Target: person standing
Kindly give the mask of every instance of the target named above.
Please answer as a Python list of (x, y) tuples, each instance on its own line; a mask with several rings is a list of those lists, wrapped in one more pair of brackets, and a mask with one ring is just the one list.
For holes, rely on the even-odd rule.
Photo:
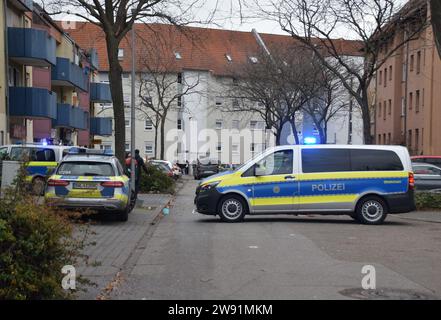
[(140, 192), (139, 191), (141, 176), (141, 167), (146, 174), (148, 173), (146, 164), (142, 157), (141, 158), (139, 149), (136, 149), (135, 152), (135, 158), (137, 166), (136, 165), (135, 176), (135, 193), (136, 195)]
[(189, 173), (189, 162), (190, 161), (186, 160), (185, 169), (185, 174), (188, 175)]

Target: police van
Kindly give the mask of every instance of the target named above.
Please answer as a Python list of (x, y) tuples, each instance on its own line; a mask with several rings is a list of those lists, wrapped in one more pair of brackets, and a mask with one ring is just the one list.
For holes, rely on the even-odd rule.
[(28, 161), (26, 164), (26, 182), (31, 186), (33, 193), (39, 195), (43, 193), (47, 176), (58, 164), (73, 146), (64, 146), (37, 144), (18, 144), (14, 145), (8, 145), (0, 146), (0, 159), (4, 160), (23, 161)]
[(414, 179), (408, 150), (403, 146), (349, 145), (295, 145), (270, 148), (234, 171), (225, 172), (209, 177), (201, 182), (197, 188), (195, 201), (196, 211), (202, 214), (219, 215), (222, 220), (228, 222), (242, 221), (245, 215), (271, 214), (345, 214), (364, 224), (381, 224), (388, 214), (404, 213), (415, 210), (414, 193)]

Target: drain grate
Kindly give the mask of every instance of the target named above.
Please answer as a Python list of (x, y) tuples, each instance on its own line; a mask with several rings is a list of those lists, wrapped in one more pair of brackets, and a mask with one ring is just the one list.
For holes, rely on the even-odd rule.
[(342, 295), (350, 298), (362, 300), (427, 300), (440, 299), (435, 296), (430, 294), (420, 292), (413, 290), (401, 289), (387, 288), (383, 288), (367, 290), (360, 288), (348, 288), (350, 289), (345, 289), (339, 292)]

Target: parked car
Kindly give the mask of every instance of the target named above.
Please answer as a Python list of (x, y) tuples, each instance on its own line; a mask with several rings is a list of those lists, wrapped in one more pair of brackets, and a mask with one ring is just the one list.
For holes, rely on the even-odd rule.
[(74, 150), (64, 157), (54, 173), (48, 180), (45, 192), (45, 201), (47, 205), (65, 208), (78, 209), (89, 209), (101, 211), (108, 213), (117, 213), (120, 221), (126, 221), (130, 212), (134, 207), (136, 200), (135, 192), (130, 187), (130, 181), (118, 159), (114, 156), (102, 150), (88, 150), (80, 151)]
[(180, 168), (175, 165), (173, 165), (170, 161), (162, 160), (150, 160), (147, 162), (153, 165), (154, 165), (162, 170), (168, 175), (174, 178), (175, 179), (177, 179), (182, 176), (182, 172), (181, 172)]
[(441, 156), (412, 156), (411, 159), (412, 162), (423, 163), (428, 163), (437, 166), (441, 167)]
[(349, 145), (288, 145), (268, 149), (233, 172), (215, 175), (201, 181), (196, 191), (195, 203), (197, 212), (210, 215), (219, 215), (222, 220), (228, 222), (242, 221), (245, 215), (274, 214), (347, 214), (361, 223), (374, 225), (383, 223), (388, 214), (406, 213), (415, 210), (414, 191), (414, 176), (407, 148), (401, 146)]
[(421, 190), (432, 191), (441, 191), (441, 168), (437, 166), (427, 163), (421, 163), (413, 162), (412, 165), (413, 170), (415, 179), (415, 186), (417, 191)]
[(212, 159), (202, 159), (198, 161), (197, 162), (197, 163), (193, 165), (193, 174), (195, 179), (198, 180), (202, 178), (205, 178), (215, 174), (219, 173), (219, 164), (218, 160)]

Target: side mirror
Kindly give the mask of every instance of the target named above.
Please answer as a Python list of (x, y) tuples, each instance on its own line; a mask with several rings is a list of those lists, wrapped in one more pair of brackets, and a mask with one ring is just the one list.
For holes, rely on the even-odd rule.
[(259, 164), (255, 164), (254, 169), (254, 176), (259, 177), (257, 176), (262, 176), (266, 175), (266, 171), (265, 168), (264, 168), (260, 165)]

